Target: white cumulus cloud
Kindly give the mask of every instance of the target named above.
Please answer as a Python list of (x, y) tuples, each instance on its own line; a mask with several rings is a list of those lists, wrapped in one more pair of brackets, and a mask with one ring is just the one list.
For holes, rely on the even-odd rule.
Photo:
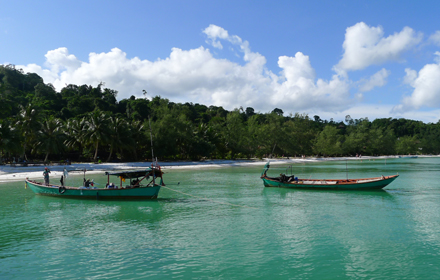
[(334, 68), (338, 71), (347, 71), (360, 70), (375, 64), (377, 65), (390, 60), (397, 60), (403, 52), (407, 50), (420, 42), (422, 38), (422, 34), (417, 34), (414, 30), (408, 27), (404, 27), (402, 31), (384, 38), (384, 32), (382, 27), (371, 27), (364, 23), (360, 22), (346, 29), (345, 40), (343, 44), (344, 53), (342, 58)]
[(65, 70), (64, 69), (68, 71), (73, 70), (81, 66), (81, 61), (80, 61), (73, 55), (69, 54), (68, 49), (66, 48), (58, 48), (58, 49), (50, 51), (49, 50), (45, 56), (46, 58), (46, 64), (50, 67), (53, 72), (57, 73), (61, 70)]
[(373, 75), (367, 80), (361, 81), (361, 86), (360, 84), (359, 90), (362, 92), (366, 92), (370, 91), (376, 87), (381, 87), (385, 85), (386, 85), (388, 76), (390, 75), (390, 71), (389, 71), (384, 68), (379, 71)]
[(315, 83), (315, 72), (312, 67), (308, 56), (299, 52), (293, 57), (283, 56), (279, 58), (278, 63), (279, 67), (283, 69), (282, 76), (278, 78), (283, 82), (274, 84), (274, 93), (270, 99), (272, 104), (289, 104), (295, 108), (319, 108), (325, 111), (336, 111), (340, 110), (352, 102), (349, 92), (349, 86), (347, 82), (335, 74), (329, 82), (319, 78)]
[(437, 31), (429, 37), (428, 41), (438, 46), (440, 46), (440, 31)]
[[(408, 84), (414, 89), (411, 95), (404, 97), (402, 103), (394, 108), (394, 111), (399, 112), (410, 110), (418, 109), (422, 107), (440, 107), (440, 60), (436, 58), (436, 63), (425, 65), (418, 73), (414, 70), (410, 69), (405, 69), (406, 75), (404, 82)], [(436, 56), (440, 56), (440, 52), (436, 52)]]
[(223, 47), (221, 43), (217, 39), (217, 38), (222, 39), (227, 39), (229, 36), (228, 32), (224, 29), (218, 26), (211, 24), (206, 28), (202, 31), (207, 35), (208, 39), (206, 42), (217, 48), (222, 49)]
[(413, 86), (413, 84), (417, 77), (417, 71), (413, 70), (409, 68), (406, 68), (405, 71), (406, 74), (404, 78), (403, 83), (406, 84)]
[(334, 112), (310, 111), (309, 116), (319, 115), (323, 119), (328, 120), (332, 118), (336, 121), (344, 120), (346, 115), (350, 115), (354, 119), (358, 119), (367, 117), (372, 120), (379, 118), (387, 118), (391, 117), (396, 118), (404, 118), (408, 119), (421, 120), (425, 122), (437, 123), (439, 119), (440, 113), (440, 109), (435, 109), (427, 111), (415, 111), (407, 110), (400, 112), (394, 112), (394, 106), (389, 104), (357, 104), (340, 112)]
[(143, 98), (142, 90), (146, 89), (150, 96), (159, 95), (171, 99), (175, 102), (190, 102), (221, 106), (230, 109), (241, 107), (253, 107), (259, 111), (269, 111), (276, 107), (294, 111), (305, 111), (312, 108), (327, 111), (337, 111), (345, 108), (354, 101), (349, 92), (349, 81), (336, 75), (327, 80), (317, 78), (308, 56), (298, 51), (294, 57), (280, 56), (277, 64), (282, 70), (280, 74), (275, 74), (266, 68), (266, 59), (263, 55), (252, 51), (248, 42), (235, 35), (231, 35), (221, 27), (211, 25), (203, 31), (214, 47), (220, 47), (222, 39), (236, 46), (242, 53), (243, 65), (224, 59), (215, 58), (210, 51), (202, 46), (188, 50), (173, 48), (168, 57), (156, 61), (142, 60), (136, 57), (130, 59), (126, 53), (117, 48), (101, 53), (90, 53), (87, 61), (79, 61), (75, 55), (69, 53), (67, 48), (59, 48), (46, 53), (46, 68), (33, 64), (21, 67), (26, 72), (34, 72), (42, 76), (46, 83), (52, 83), (58, 91), (68, 84), (86, 84), (96, 86), (103, 81), (106, 87), (119, 91), (118, 99), (128, 98), (132, 95)]

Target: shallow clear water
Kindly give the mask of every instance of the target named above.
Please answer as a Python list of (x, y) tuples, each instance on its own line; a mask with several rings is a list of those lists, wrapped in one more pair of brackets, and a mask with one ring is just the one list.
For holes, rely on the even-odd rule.
[[(157, 201), (102, 201), (65, 199), (37, 196), (21, 182), (0, 184), (0, 279), (166, 279), (173, 278), (258, 279), (349, 279), (364, 278), (373, 279), (438, 279), (440, 275), (440, 188), (439, 180), (440, 158), (419, 158), (415, 159), (361, 160), (348, 162), (349, 178), (398, 174), (402, 175), (383, 191), (331, 191), (264, 188), (259, 178), (264, 164), (258, 167), (230, 167), (211, 169), (169, 170), (164, 179), (170, 189), (162, 188)], [(294, 176), (318, 178), (346, 178), (346, 161), (301, 164), (293, 164)], [(276, 175), (287, 170), (287, 165), (272, 165), (269, 175)], [(81, 184), (82, 176), (69, 176), (67, 185)], [(104, 185), (107, 178), (102, 175), (87, 176)]]

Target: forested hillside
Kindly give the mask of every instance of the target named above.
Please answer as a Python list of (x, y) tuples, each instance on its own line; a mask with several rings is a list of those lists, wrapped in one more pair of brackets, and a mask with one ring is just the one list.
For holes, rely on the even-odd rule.
[(259, 157), (274, 155), (282, 156), (319, 155), (323, 156), (413, 154), (440, 154), (440, 123), (435, 124), (403, 119), (352, 119), (347, 115), (344, 122), (329, 121), (297, 113), (285, 117), (281, 109), (275, 108), (272, 112), (260, 113), (249, 107), (244, 109), (237, 103), (237, 109), (229, 112), (221, 107), (187, 103), (174, 103), (157, 95), (148, 99), (144, 90), (145, 98), (131, 98), (117, 101), (117, 91), (106, 88), (101, 84), (96, 87), (85, 85), (67, 85), (58, 93), (51, 84), (45, 84), (41, 77), (33, 73), (25, 73), (11, 65), (0, 65), (0, 157), (4, 162), (13, 158), (30, 161), (72, 160), (103, 161), (126, 161), (151, 160), (150, 119), (154, 146), (154, 154), (161, 160), (197, 160), (203, 158), (225, 159)]

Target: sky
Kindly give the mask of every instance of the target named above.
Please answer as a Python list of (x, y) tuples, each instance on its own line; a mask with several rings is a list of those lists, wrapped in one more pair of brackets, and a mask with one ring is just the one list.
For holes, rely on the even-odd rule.
[(325, 120), (344, 121), (348, 114), (354, 119), (399, 118), (418, 120), (428, 123), (437, 123), (440, 119), (440, 1), (352, 1), (283, 1), (231, 0), (213, 1), (147, 1), (82, 0), (70, 1), (16, 1), (1, 1), (0, 18), (0, 64), (11, 64), (27, 73), (36, 73), (59, 91), (68, 84), (97, 86), (101, 82), (107, 87), (118, 91), (117, 100), (131, 97), (146, 98), (160, 96), (176, 103), (196, 103), (223, 107), (228, 110), (251, 107), (257, 112), (267, 113), (276, 108), (282, 109), (285, 115), (299, 113), (308, 115), (312, 118), (316, 115)]

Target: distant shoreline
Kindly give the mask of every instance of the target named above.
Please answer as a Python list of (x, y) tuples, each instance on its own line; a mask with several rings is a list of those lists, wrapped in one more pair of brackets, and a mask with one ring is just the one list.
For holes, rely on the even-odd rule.
[[(214, 160), (178, 162), (159, 162), (163, 170), (182, 169), (196, 169), (215, 168), (239, 166), (263, 166), (268, 160), (273, 164), (284, 164), (329, 161), (356, 160), (386, 159), (399, 158), (395, 155), (393, 156), (373, 156), (351, 157), (331, 157), (321, 158), (317, 157), (297, 158), (272, 158), (241, 160)], [(69, 171), (74, 170), (81, 170), (86, 169), (89, 174), (95, 174), (107, 171), (111, 171), (133, 169), (146, 168), (150, 166), (152, 162), (127, 162), (125, 163), (102, 163), (98, 164), (92, 163), (73, 163), (70, 165), (56, 165), (52, 166), (48, 165), (51, 171), (51, 176), (61, 176), (65, 167)], [(27, 178), (37, 179), (42, 177), (42, 173), (45, 166), (13, 167), (6, 165), (0, 166), (0, 183), (11, 181), (21, 181)], [(417, 157), (440, 157), (437, 155), (420, 155)]]

